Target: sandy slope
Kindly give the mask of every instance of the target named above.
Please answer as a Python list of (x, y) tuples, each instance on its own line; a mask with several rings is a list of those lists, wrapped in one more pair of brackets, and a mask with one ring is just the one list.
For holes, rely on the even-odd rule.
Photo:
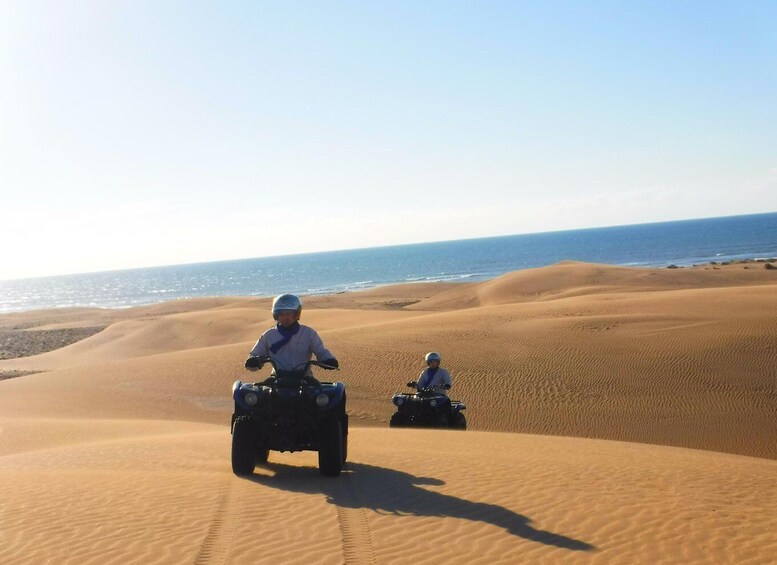
[[(315, 454), (271, 454), (270, 464), (246, 481), (229, 472), (229, 387), (234, 379), (247, 377), (241, 362), (258, 334), (270, 324), (267, 300), (233, 298), (180, 301), (122, 311), (78, 310), (35, 312), (0, 317), (0, 328), (61, 329), (107, 325), (103, 332), (53, 352), (0, 362), (0, 372), (41, 371), (0, 382), (0, 563), (225, 563), (391, 563), (399, 561), (501, 563), (770, 563), (777, 550), (777, 275), (774, 271), (734, 269), (644, 270), (566, 263), (469, 285), (407, 285), (307, 299), (303, 321), (317, 328), (344, 367), (335, 377), (347, 383), (353, 427), (348, 471), (334, 480), (317, 475)], [(423, 352), (439, 349), (454, 378), (454, 396), (467, 400), (470, 432), (387, 430), (391, 393), (420, 371)]]
[(593, 440), (476, 432), (409, 431), (371, 428), (353, 429), (349, 469), (336, 479), (319, 476), (314, 454), (271, 454), (270, 462), (249, 479), (234, 478), (229, 468), (229, 434), (225, 426), (177, 422), (144, 421), (3, 420), (0, 484), (0, 563), (103, 563), (107, 561), (154, 563), (391, 563), (395, 562), (550, 563), (768, 563), (777, 552), (777, 462), (702, 451)]

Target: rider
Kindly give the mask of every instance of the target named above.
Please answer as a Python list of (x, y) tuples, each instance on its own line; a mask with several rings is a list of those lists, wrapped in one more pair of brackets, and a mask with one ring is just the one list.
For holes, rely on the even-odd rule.
[[(450, 376), (447, 370), (440, 367), (441, 357), (439, 353), (435, 352), (430, 352), (425, 355), (425, 360), (428, 366), (427, 368), (423, 370), (416, 383), (416, 389), (431, 388), (435, 388), (437, 392), (447, 395), (447, 390), (451, 385), (451, 381)], [(443, 384), (448, 386), (442, 389)]]
[[(263, 333), (250, 352), (245, 362), (245, 368), (252, 371), (260, 370), (264, 362), (262, 358), (271, 358), (279, 370), (294, 370), (311, 360), (314, 353), (319, 361), (331, 368), (339, 368), (339, 363), (332, 353), (325, 348), (321, 339), (315, 330), (299, 323), (303, 304), (297, 296), (290, 294), (282, 294), (275, 298), (272, 305), (272, 314), (277, 324)], [(312, 372), (309, 367), (306, 376), (312, 377)]]

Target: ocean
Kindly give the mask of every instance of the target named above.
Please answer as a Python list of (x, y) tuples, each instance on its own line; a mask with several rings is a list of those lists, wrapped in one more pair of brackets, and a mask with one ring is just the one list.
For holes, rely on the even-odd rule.
[(667, 222), (452, 241), (226, 261), (16, 280), (0, 281), (0, 313), (46, 308), (77, 307), (120, 308), (190, 297), (219, 296), (271, 296), (285, 292), (305, 295), (355, 291), (392, 283), (483, 281), (511, 271), (549, 265), (564, 260), (570, 260), (638, 267), (686, 266), (708, 262), (777, 257), (777, 213)]

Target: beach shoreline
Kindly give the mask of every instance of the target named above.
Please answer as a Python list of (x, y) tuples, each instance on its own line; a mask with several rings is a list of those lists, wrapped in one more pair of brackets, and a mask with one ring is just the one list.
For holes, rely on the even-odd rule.
[[(0, 313), (0, 361), (37, 355), (66, 346), (91, 336), (106, 328), (107, 324), (88, 327), (84, 327), (77, 313), (92, 310), (81, 307), (64, 307), (18, 312)], [(746, 270), (760, 268), (777, 270), (777, 258), (752, 258), (732, 261), (711, 262), (684, 266), (671, 264), (662, 268), (671, 269), (688, 269), (723, 270), (741, 268)], [(454, 282), (437, 282), (431, 283), (419, 281), (403, 283), (391, 283), (360, 289), (322, 294), (300, 295), (313, 301), (343, 294), (363, 293), (386, 287), (395, 287), (403, 285), (422, 285), (437, 289), (444, 287), (454, 288), (458, 285), (474, 284), (466, 281)], [(138, 309), (168, 302), (173, 303), (203, 298), (185, 297), (171, 300), (133, 306), (102, 307), (97, 310), (119, 313), (124, 310)], [(417, 300), (388, 299), (377, 307), (401, 309), (414, 304)], [(35, 329), (44, 326), (48, 326), (53, 318), (61, 325), (55, 329)], [(652, 270), (656, 268), (642, 267), (627, 267), (635, 269)], [(107, 316), (102, 319), (120, 319), (120, 316)], [(245, 297), (258, 300), (268, 299), (266, 297)], [(61, 322), (61, 318), (70, 318), (70, 322)], [(34, 316), (34, 321), (28, 320), (30, 315)]]
[(777, 212), (753, 215), (519, 235), (289, 255), (104, 271), (29, 279), (0, 280), (0, 312), (27, 311), (32, 309), (70, 307), (124, 307), (155, 303), (178, 298), (220, 296), (272, 296), (285, 292), (307, 295), (321, 295), (410, 282), (482, 282), (515, 270), (538, 268), (569, 260), (626, 267), (663, 268), (672, 265), (686, 267), (711, 261), (721, 262), (774, 257), (777, 252)]

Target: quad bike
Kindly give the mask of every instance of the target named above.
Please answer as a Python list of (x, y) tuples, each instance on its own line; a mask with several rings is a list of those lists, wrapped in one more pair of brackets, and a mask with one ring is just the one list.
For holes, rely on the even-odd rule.
[(273, 374), (263, 382), (245, 383), (239, 380), (234, 383), (232, 388), (235, 405), (231, 426), (232, 438), (231, 460), (233, 472), (238, 475), (251, 475), (257, 463), (266, 463), (269, 450), (292, 452), (306, 450), (317, 451), (320, 473), (327, 476), (339, 476), (347, 457), (348, 421), (345, 386), (343, 382), (321, 382), (306, 373), (311, 365), (329, 369), (337, 369), (312, 360), (292, 370), (281, 370), (271, 359), (264, 357), (260, 361), (271, 363), (274, 369)]
[[(466, 430), (466, 419), (462, 411), (467, 407), (462, 401), (451, 400), (438, 389), (449, 389), (451, 385), (442, 385), (435, 387), (418, 389), (413, 393), (396, 393), (391, 400), (398, 410), (391, 416), (389, 427), (425, 427), (448, 428)], [(407, 382), (407, 386), (416, 389), (418, 385), (416, 381)]]

